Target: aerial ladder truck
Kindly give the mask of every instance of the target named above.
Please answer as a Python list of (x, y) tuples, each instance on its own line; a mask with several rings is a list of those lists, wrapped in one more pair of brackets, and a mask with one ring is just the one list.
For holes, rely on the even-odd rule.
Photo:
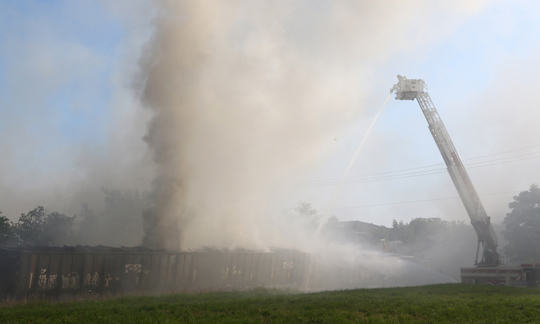
[(501, 266), (501, 260), (497, 248), (497, 238), (487, 214), (457, 151), (427, 91), (427, 86), (422, 79), (409, 79), (398, 74), (398, 83), (394, 85), (390, 92), (396, 94), (396, 100), (412, 100), (416, 99), (428, 123), (428, 127), (443, 158), (450, 176), (465, 208), (478, 237), (475, 262), (473, 268), (461, 268), (462, 283), (478, 283), (498, 285), (528, 285), (535, 284), (540, 278), (540, 272), (531, 266), (525, 265), (518, 267)]

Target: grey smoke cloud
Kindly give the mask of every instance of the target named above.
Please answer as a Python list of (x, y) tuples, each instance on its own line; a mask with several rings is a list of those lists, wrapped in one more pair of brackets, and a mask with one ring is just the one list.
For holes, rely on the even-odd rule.
[[(274, 238), (268, 235), (276, 226), (274, 219), (265, 214), (272, 188), (298, 170), (327, 153), (327, 138), (340, 133), (351, 121), (354, 116), (363, 112), (362, 98), (367, 92), (360, 90), (371, 70), (366, 68), (415, 45), (421, 45), (435, 37), (434, 31), (426, 25), (410, 25), (411, 17), (430, 8), (418, 2), (406, 5), (396, 1), (392, 5), (367, 2), (323, 2), (315, 4), (302, 1), (282, 3), (271, 2), (213, 1), (184, 2), (162, 1), (156, 24), (156, 31), (145, 55), (141, 67), (143, 80), (142, 101), (153, 113), (145, 139), (153, 155), (158, 171), (154, 189), (155, 203), (147, 215), (147, 241), (150, 245), (173, 248), (193, 248), (203, 245), (257, 248), (267, 247)], [(446, 17), (451, 24), (459, 20), (460, 12), (450, 10)], [(435, 24), (435, 30), (443, 32), (449, 28), (441, 24)], [(416, 32), (412, 40), (404, 38), (412, 31)]]
[[(140, 105), (131, 88), (131, 78), (135, 74), (141, 47), (151, 32), (149, 21), (152, 12), (150, 4), (81, 2), (59, 1), (49, 6), (41, 4), (1, 7), (0, 50), (0, 147), (2, 152), (0, 162), (0, 210), (15, 222), (20, 215), (42, 204), (49, 211), (57, 211), (69, 215), (80, 214), (84, 202), (95, 210), (100, 209), (104, 199), (100, 186), (124, 189), (144, 189), (152, 178), (152, 163), (141, 140), (148, 114)], [(136, 240), (116, 244), (140, 244), (140, 233)], [(100, 244), (113, 244), (113, 240), (103, 237)], [(140, 215), (132, 215), (140, 226)]]
[[(283, 237), (290, 240), (295, 231), (281, 228), (280, 209), (294, 205), (299, 198), (294, 189), (279, 186), (309, 173), (320, 158), (335, 153), (334, 138), (349, 134), (351, 123), (370, 118), (374, 90), (385, 92), (389, 86), (380, 71), (387, 61), (429, 47), (450, 33), (465, 19), (482, 9), (482, 2), (403, 3), (396, 1), (385, 3), (346, 1), (300, 1), (278, 2), (263, 1), (197, 2), (86, 2), (75, 4), (67, 1), (58, 3), (57, 12), (62, 16), (52, 22), (46, 9), (32, 18), (19, 14), (10, 28), (2, 28), (2, 72), (9, 85), (1, 97), (2, 154), (0, 178), (1, 210), (13, 219), (38, 205), (70, 214), (79, 213), (82, 203), (101, 204), (100, 186), (145, 190), (155, 178), (155, 203), (174, 226), (163, 227), (184, 230), (181, 247), (192, 248), (204, 245), (259, 247), (295, 244), (282, 242)], [(82, 39), (81, 35), (102, 39), (115, 30), (99, 20), (118, 22), (122, 41), (111, 43), (114, 48), (103, 50)], [(75, 93), (67, 111), (43, 104), (64, 89)], [(144, 101), (151, 109), (142, 109), (130, 86), (134, 81), (141, 92), (147, 80)], [(371, 158), (384, 166), (392, 156), (392, 149), (380, 149)], [(88, 116), (89, 123), (65, 129), (66, 117)], [(323, 194), (312, 200), (319, 210), (324, 210)], [(75, 20), (85, 28), (80, 35), (70, 26)], [(102, 102), (94, 100), (103, 97), (103, 82), (111, 95)], [(393, 141), (373, 137), (382, 148)], [(399, 71), (392, 70), (389, 76), (392, 83)], [(180, 238), (173, 238), (173, 247), (178, 248)], [(159, 182), (176, 189), (165, 191)], [(140, 66), (141, 77), (132, 81)], [(76, 89), (66, 87), (73, 82), (80, 86)]]
[[(378, 260), (380, 255), (350, 247), (323, 248), (298, 220), (284, 219), (279, 210), (294, 206), (298, 200), (311, 201), (319, 211), (324, 210), (332, 188), (315, 188), (307, 194), (294, 187), (282, 185), (306, 177), (325, 178), (312, 172), (325, 163), (332, 177), (340, 177), (356, 146), (344, 144), (347, 138), (359, 138), (399, 73), (425, 79), (436, 104), (464, 158), (497, 137), (496, 151), (505, 150), (511, 130), (518, 131), (523, 142), (535, 136), (533, 113), (518, 113), (515, 122), (504, 124), (515, 93), (525, 96), (536, 88), (534, 73), (526, 75), (527, 91), (514, 84), (502, 104), (491, 93), (507, 91), (505, 86), (495, 83), (477, 97), (479, 106), (457, 96), (443, 80), (454, 67), (440, 64), (421, 69), (433, 49), (467, 20), (490, 6), (488, 2), (360, 1), (150, 1), (142, 2), (114, 1), (95, 4), (120, 26), (120, 40), (102, 51), (70, 34), (62, 18), (56, 26), (43, 15), (37, 20), (22, 17), (14, 28), (26, 30), (28, 37), (2, 32), (2, 67), (9, 85), (0, 98), (2, 117), (0, 124), (8, 136), (1, 136), (2, 156), (0, 160), (0, 209), (13, 219), (39, 204), (71, 215), (79, 212), (83, 202), (98, 210), (102, 199), (101, 186), (116, 189), (151, 189), (152, 204), (145, 214), (146, 244), (173, 249), (195, 249), (204, 246), (257, 249), (277, 247), (321, 252), (321, 259), (340, 253), (354, 265), (361, 260), (380, 261), (377, 271), (396, 263), (391, 259)], [(380, 129), (376, 127), (356, 168), (357, 173), (403, 169), (403, 162), (411, 163), (411, 167), (441, 161), (415, 102), (417, 121), (403, 126), (413, 113), (404, 108), (387, 108), (397, 121)], [(447, 174), (435, 180), (404, 184), (395, 182), (344, 191), (340, 206), (432, 198), (456, 195)], [(440, 217), (446, 220), (467, 219), (460, 202), (446, 202), (396, 209), (381, 207), (335, 215), (381, 224), (395, 219), (408, 221), (413, 217)], [(63, 2), (61, 11), (83, 23), (97, 39), (108, 35), (99, 22), (85, 17), (93, 2), (78, 4)], [(131, 219), (124, 228), (133, 227), (134, 236), (121, 242), (108, 236), (85, 238), (89, 244), (134, 245), (140, 243), (141, 217), (128, 208)], [(48, 98), (73, 82), (80, 84), (66, 113), (44, 106)], [(77, 126), (62, 130), (67, 116), (85, 114), (92, 122), (84, 129), (91, 132), (78, 132)], [(492, 191), (493, 173), (478, 178), (470, 174), (480, 190)], [(532, 56), (516, 64), (518, 72), (536, 60)], [(517, 79), (521, 76), (501, 69), (493, 75)], [(523, 168), (519, 180), (528, 188), (530, 178)], [(484, 127), (478, 130), (477, 118), (488, 116)], [(101, 82), (106, 82), (111, 96), (103, 96)], [(433, 148), (433, 159), (425, 161), (427, 148)], [(424, 137), (428, 145), (416, 142), (415, 136)], [(526, 101), (527, 110), (534, 110), (534, 103)], [(501, 132), (500, 124), (508, 126), (508, 133)], [(509, 179), (503, 188), (517, 184)], [(103, 103), (92, 101), (104, 97)]]

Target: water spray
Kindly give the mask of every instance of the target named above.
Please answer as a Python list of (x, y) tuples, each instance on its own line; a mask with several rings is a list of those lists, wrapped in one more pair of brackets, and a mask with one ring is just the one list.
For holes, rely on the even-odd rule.
[(318, 236), (329, 216), (329, 214), (332, 209), (336, 199), (349, 172), (352, 166), (356, 160), (365, 142), (378, 118), (390, 97), (392, 93), (391, 91), (379, 109), (372, 122), (368, 128), (364, 136), (351, 160), (345, 172), (332, 196), (315, 233), (315, 236)]

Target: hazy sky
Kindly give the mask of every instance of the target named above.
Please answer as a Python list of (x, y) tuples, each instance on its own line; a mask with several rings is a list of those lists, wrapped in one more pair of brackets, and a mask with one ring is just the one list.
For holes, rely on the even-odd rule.
[[(501, 223), (513, 195), (540, 181), (540, 115), (535, 96), (540, 86), (540, 6), (534, 1), (507, 2), (487, 1), (398, 1), (320, 1), (274, 2), (274, 8), (290, 8), (285, 20), (276, 22), (287, 46), (293, 47), (296, 57), (331, 89), (333, 97), (325, 97), (328, 108), (334, 103), (351, 116), (338, 126), (333, 119), (319, 140), (320, 150), (268, 193), (268, 212), (273, 213), (292, 207), (300, 200), (312, 203), (317, 210), (323, 211), (373, 118), (399, 75), (426, 80), (432, 98), (465, 164), (489, 215)], [(0, 0), (0, 210), (12, 219), (38, 205), (68, 213), (76, 213), (83, 202), (92, 203), (100, 186), (144, 190), (149, 188), (155, 172), (147, 146), (143, 139), (151, 113), (142, 107), (135, 92), (141, 54), (152, 34), (155, 8), (151, 1), (20, 1)], [(427, 128), (427, 124), (416, 102), (395, 101), (392, 97), (377, 121), (349, 175), (331, 213), (341, 220), (359, 220), (388, 226), (393, 219), (408, 221), (414, 217), (440, 217), (447, 220), (469, 220), (448, 175), (444, 172), (443, 161)], [(234, 25), (239, 36), (253, 27), (251, 21)], [(256, 6), (241, 0), (234, 1), (258, 14)], [(385, 176), (384, 180), (366, 181), (365, 176)]]

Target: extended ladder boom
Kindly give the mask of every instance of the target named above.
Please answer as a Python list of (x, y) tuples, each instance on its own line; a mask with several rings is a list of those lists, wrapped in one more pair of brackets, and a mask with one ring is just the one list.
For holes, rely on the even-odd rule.
[[(500, 265), (499, 255), (497, 251), (497, 240), (492, 226), (483, 206), (454, 145), (428, 93), (424, 90), (428, 88), (422, 79), (410, 80), (398, 75), (399, 82), (391, 89), (391, 92), (396, 92), (396, 100), (413, 100), (416, 98), (428, 123), (430, 131), (446, 164), (449, 173), (463, 203), (470, 218), (478, 237), (478, 244), (475, 265), (485, 266), (490, 265)], [(483, 248), (482, 259), (478, 263), (478, 259), (480, 244)]]

